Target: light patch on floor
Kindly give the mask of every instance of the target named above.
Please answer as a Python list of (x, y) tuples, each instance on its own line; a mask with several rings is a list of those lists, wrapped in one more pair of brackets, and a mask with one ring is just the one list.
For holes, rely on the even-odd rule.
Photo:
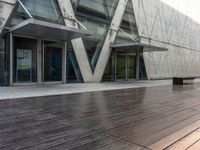
[(172, 84), (172, 80), (166, 80), (146, 81), (148, 80), (141, 81), (137, 81), (133, 80), (135, 81), (123, 81), (117, 82), (97, 83), (87, 83), (71, 84), (67, 84), (49, 85), (21, 86), (5, 87), (1, 87), (0, 90), (0, 100), (7, 99), (23, 98), (34, 97), (46, 96), (57, 95), (69, 94), (76, 93), (90, 92), (99, 91), (115, 90), (122, 89), (136, 88), (157, 86), (168, 85)]
[(151, 149), (154, 150), (200, 150), (200, 121), (198, 121), (178, 131), (155, 143), (148, 147)]

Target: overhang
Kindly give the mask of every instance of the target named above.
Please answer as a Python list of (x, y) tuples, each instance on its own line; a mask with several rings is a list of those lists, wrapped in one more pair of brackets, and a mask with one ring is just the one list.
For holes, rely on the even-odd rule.
[[(140, 52), (140, 53), (144, 52), (148, 52), (163, 51), (168, 51), (168, 49), (161, 47), (154, 46), (146, 44), (145, 44), (138, 42), (131, 42), (133, 43), (118, 44), (113, 44), (111, 47), (111, 48), (119, 50), (125, 50), (129, 52)], [(146, 48), (148, 49), (145, 49)]]
[(15, 34), (19, 34), (20, 35), (37, 37), (50, 39), (57, 40), (64, 40), (64, 41), (78, 38), (90, 35), (88, 31), (75, 28), (67, 26), (56, 24), (38, 20), (33, 19), (29, 19), (11, 28), (9, 31)]

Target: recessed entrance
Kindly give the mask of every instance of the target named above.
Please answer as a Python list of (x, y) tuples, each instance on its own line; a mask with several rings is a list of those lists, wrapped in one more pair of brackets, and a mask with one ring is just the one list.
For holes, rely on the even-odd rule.
[(114, 49), (112, 52), (106, 68), (104, 74), (103, 81), (114, 81), (127, 80), (125, 81), (132, 80), (146, 80), (147, 78), (146, 68), (145, 65), (143, 55), (143, 53), (135, 52), (133, 51), (135, 50), (130, 51), (124, 50), (118, 50)]
[(49, 83), (53, 83), (57, 82), (62, 83), (65, 76), (63, 72), (66, 62), (63, 61), (63, 57), (65, 61), (67, 56), (63, 55), (64, 49), (64, 42), (46, 40), (36, 39), (24, 37), (14, 36), (13, 40), (14, 44), (13, 51), (13, 82), (14, 84), (18, 84)]
[(44, 41), (43, 44), (44, 44), (43, 47), (43, 78), (44, 82), (53, 82), (62, 81), (62, 56), (63, 46), (62, 42), (46, 41)]
[(14, 37), (14, 41), (13, 60), (13, 82), (16, 83), (32, 83), (37, 82), (37, 40), (33, 39), (24, 38), (18, 37)]
[(118, 52), (117, 51), (116, 68), (116, 79), (119, 80), (124, 80), (135, 79), (136, 77), (136, 57), (134, 53)]

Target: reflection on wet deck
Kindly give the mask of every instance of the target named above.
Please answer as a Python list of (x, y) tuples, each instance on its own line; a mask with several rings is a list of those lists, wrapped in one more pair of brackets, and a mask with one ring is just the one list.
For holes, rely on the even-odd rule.
[(11, 100), (4, 100), (0, 101), (0, 150), (26, 149), (41, 150), (46, 149), (50, 150), (59, 149), (64, 150), (68, 149), (79, 150), (91, 150), (95, 149), (110, 150), (146, 150), (152, 144), (200, 119), (200, 84), (193, 85), (175, 86), (170, 85), (164, 86), (143, 88), (96, 92), (45, 97), (30, 98)]

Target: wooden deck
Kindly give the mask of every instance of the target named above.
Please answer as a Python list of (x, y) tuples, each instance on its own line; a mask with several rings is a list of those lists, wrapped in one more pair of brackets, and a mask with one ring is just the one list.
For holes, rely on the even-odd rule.
[[(56, 96), (7, 100), (0, 101), (0, 150), (28, 149), (35, 150), (66, 150), (68, 149), (77, 150), (147, 150), (152, 148), (151, 146), (159, 141), (200, 120), (200, 84), (182, 85), (171, 86), (173, 85), (146, 88), (119, 90), (96, 92)], [(194, 136), (196, 141), (200, 140), (198, 136), (191, 131), (191, 136)], [(198, 146), (198, 142), (192, 146)]]

